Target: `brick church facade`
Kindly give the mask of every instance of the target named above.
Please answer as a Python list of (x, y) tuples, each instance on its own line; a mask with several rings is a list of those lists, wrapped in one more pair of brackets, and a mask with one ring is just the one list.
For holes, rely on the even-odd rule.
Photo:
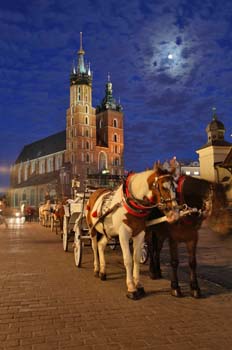
[(66, 196), (71, 197), (75, 191), (83, 191), (86, 185), (95, 186), (105, 185), (113, 187), (124, 173), (124, 131), (122, 107), (113, 97), (112, 85), (109, 74), (105, 89), (105, 95), (100, 105), (94, 108), (92, 104), (92, 74), (90, 67), (86, 65), (84, 57), (85, 53), (82, 46), (82, 35), (81, 33), (77, 64), (73, 66), (70, 78), (70, 103), (66, 113), (66, 130), (60, 132), (25, 146), (11, 168), (11, 182), (9, 194), (11, 206), (18, 207), (22, 202), (36, 207), (47, 198), (56, 199)]

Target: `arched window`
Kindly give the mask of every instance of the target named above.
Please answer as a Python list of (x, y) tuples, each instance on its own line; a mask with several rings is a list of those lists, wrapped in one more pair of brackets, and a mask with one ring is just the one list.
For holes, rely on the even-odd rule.
[(87, 104), (85, 110), (86, 108), (86, 114), (90, 113), (89, 112), (89, 108)]
[(85, 124), (88, 125), (89, 125), (89, 117), (87, 116), (85, 116)]
[(16, 208), (19, 204), (18, 194), (17, 191), (14, 195), (14, 200), (15, 206)]
[(90, 157), (88, 153), (86, 155), (86, 162), (89, 163), (90, 161)]
[(101, 171), (107, 169), (107, 157), (105, 152), (101, 151), (99, 154), (99, 171)]
[(117, 142), (118, 139), (117, 134), (114, 134), (113, 137), (113, 141), (116, 142)]
[(117, 128), (118, 126), (118, 121), (119, 120), (115, 119), (113, 121), (113, 127)]
[(24, 189), (22, 196), (22, 200), (25, 201), (26, 201), (27, 197), (26, 199), (26, 191)]
[(87, 128), (85, 131), (85, 136), (88, 137), (89, 137), (89, 132)]
[(89, 143), (90, 142), (86, 141), (86, 149), (89, 149)]
[(43, 187), (42, 189), (41, 187), (39, 194), (39, 198), (40, 202), (43, 202), (45, 198), (44, 193)]
[(35, 205), (35, 191), (36, 190), (32, 189), (30, 195), (30, 203), (31, 205)]

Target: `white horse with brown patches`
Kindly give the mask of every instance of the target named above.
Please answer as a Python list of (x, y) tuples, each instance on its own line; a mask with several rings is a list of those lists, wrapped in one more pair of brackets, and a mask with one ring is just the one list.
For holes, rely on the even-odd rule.
[[(119, 236), (120, 245), (122, 250), (124, 263), (126, 271), (127, 297), (133, 299), (138, 299), (145, 294), (144, 289), (140, 281), (140, 262), (141, 250), (144, 239), (146, 222), (147, 217), (153, 208), (157, 206), (166, 213), (172, 210), (176, 204), (176, 197), (172, 174), (166, 170), (162, 170), (159, 166), (155, 166), (153, 170), (149, 170), (139, 173), (133, 173), (128, 176), (124, 184), (114, 191), (106, 189), (98, 189), (91, 195), (87, 204), (86, 220), (90, 230), (90, 234), (92, 242), (92, 247), (94, 255), (94, 268), (95, 276), (100, 276), (101, 280), (106, 280), (106, 267), (104, 251), (108, 241), (111, 237)], [(133, 241), (133, 260), (130, 251), (129, 242), (131, 238)], [(173, 220), (170, 215), (170, 221)]]

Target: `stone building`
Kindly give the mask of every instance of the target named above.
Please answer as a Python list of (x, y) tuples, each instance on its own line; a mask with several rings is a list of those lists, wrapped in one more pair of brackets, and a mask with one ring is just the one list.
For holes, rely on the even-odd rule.
[(70, 102), (66, 114), (66, 130), (24, 146), (16, 161), (11, 168), (11, 182), (9, 194), (11, 205), (16, 207), (25, 202), (30, 205), (37, 206), (47, 198), (55, 199), (65, 196), (71, 197), (74, 191), (83, 191), (86, 184), (98, 186), (102, 184), (110, 186), (114, 185), (124, 173), (124, 130), (122, 106), (114, 99), (112, 85), (109, 74), (105, 90), (105, 95), (101, 103), (95, 108), (92, 104), (92, 73), (89, 65), (85, 65), (84, 52), (82, 45), (82, 32), (80, 38), (80, 48), (78, 52), (77, 65), (73, 66), (70, 78)]
[(232, 168), (232, 144), (224, 139), (225, 129), (224, 125), (218, 118), (214, 110), (212, 121), (208, 125), (206, 129), (207, 137), (207, 143), (200, 148), (196, 151), (199, 155), (200, 171), (200, 175), (201, 177), (213, 182), (226, 182), (227, 178), (229, 182), (231, 178)]

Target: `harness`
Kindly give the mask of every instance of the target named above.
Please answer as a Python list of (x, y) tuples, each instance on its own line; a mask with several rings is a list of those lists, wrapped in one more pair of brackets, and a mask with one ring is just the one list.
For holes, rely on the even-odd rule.
[[(162, 194), (161, 197), (161, 203), (154, 204), (153, 198), (149, 199), (147, 199), (147, 201), (137, 199), (130, 193), (129, 188), (129, 184), (131, 177), (135, 174), (132, 172), (130, 173), (129, 173), (126, 179), (123, 184), (122, 191), (122, 199), (124, 208), (126, 209), (128, 213), (134, 216), (139, 217), (145, 217), (149, 216), (153, 208), (158, 207), (162, 207), (165, 202), (169, 201), (162, 198)], [(171, 176), (166, 174), (157, 177), (155, 183), (153, 183), (153, 187), (154, 185), (158, 189), (160, 194), (161, 194), (161, 192), (158, 183), (158, 179), (159, 179), (163, 177)]]
[(177, 184), (177, 190), (176, 188), (177, 196), (177, 200), (179, 204), (183, 204), (184, 203), (183, 188), (184, 183), (186, 179), (186, 176), (183, 175), (179, 177)]

